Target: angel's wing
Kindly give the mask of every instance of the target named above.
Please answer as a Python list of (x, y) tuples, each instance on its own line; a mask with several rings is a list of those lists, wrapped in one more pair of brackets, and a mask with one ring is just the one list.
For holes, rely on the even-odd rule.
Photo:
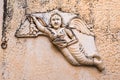
[(91, 35), (93, 36), (94, 35), (88, 28), (85, 22), (83, 21), (79, 18), (74, 18), (70, 21), (69, 25), (70, 26), (68, 27), (75, 28), (79, 31), (84, 34)]
[(73, 28), (73, 31), (76, 36), (78, 39), (80, 43), (83, 47), (85, 51), (87, 56), (91, 56), (95, 54), (98, 54), (97, 49), (95, 43), (95, 39), (92, 32), (88, 29), (86, 24), (80, 19), (79, 18), (75, 18), (71, 20), (69, 24), (69, 27)]

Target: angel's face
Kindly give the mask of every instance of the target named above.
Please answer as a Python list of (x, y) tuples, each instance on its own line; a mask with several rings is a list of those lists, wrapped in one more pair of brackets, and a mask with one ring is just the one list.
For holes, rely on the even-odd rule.
[(62, 24), (62, 20), (61, 16), (60, 16), (56, 14), (52, 16), (50, 22), (51, 20), (51, 23), (52, 27), (56, 29), (60, 28), (61, 24)]

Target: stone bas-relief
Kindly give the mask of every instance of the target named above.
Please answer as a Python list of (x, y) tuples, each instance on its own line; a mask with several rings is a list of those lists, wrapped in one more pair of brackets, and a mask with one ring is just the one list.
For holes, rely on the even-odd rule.
[[(5, 31), (7, 39), (9, 39), (7, 42), (7, 48), (5, 49), (0, 48), (0, 53), (1, 53), (0, 57), (1, 63), (0, 62), (1, 68), (1, 75), (0, 80), (119, 80), (120, 78), (120, 62), (119, 64), (120, 58), (120, 28), (119, 24), (120, 18), (119, 6), (120, 0), (81, 0), (77, 3), (78, 0), (24, 0), (1, 0), (0, 6), (1, 10), (0, 12), (1, 18), (0, 17), (1, 27), (0, 31), (1, 35), (1, 39), (2, 39), (2, 33), (4, 33), (3, 26), (2, 28), (3, 22), (2, 13), (4, 12), (3, 7), (3, 1), (7, 1), (6, 5), (8, 6), (7, 10), (10, 10), (6, 13), (11, 13), (5, 21), (7, 26)], [(28, 27), (29, 23), (25, 17), (26, 12), (28, 14), (35, 13), (35, 14), (37, 18), (37, 13), (37, 11), (40, 16), (38, 16), (39, 17), (43, 19), (46, 23), (48, 26), (49, 22), (49, 17), (51, 17), (49, 10), (52, 10), (57, 8), (61, 8), (61, 11), (72, 13), (79, 14), (82, 21), (85, 21), (87, 25), (92, 24), (94, 25), (92, 29), (88, 27), (93, 32), (94, 32), (95, 37), (95, 41), (93, 36), (89, 36), (87, 35), (74, 30), (77, 38), (79, 34), (79, 38), (78, 38), (84, 49), (89, 56), (96, 52), (97, 53), (94, 45), (94, 41), (97, 48), (98, 53), (100, 54), (105, 66), (105, 71), (103, 72), (99, 72), (95, 67), (87, 66), (72, 66), (66, 59), (58, 49), (52, 43), (46, 35), (34, 27), (34, 23), (31, 22), (32, 25)], [(63, 15), (60, 13), (58, 13), (62, 16), (64, 25), (66, 26), (71, 20), (72, 18), (68, 19), (72, 14), (67, 16), (68, 15)], [(15, 37), (14, 35), (16, 31), (19, 28), (20, 32), (19, 38)], [(20, 29), (21, 19), (23, 24), (26, 23), (27, 26), (23, 27), (23, 25)], [(1, 40), (0, 44), (3, 42)], [(45, 12), (46, 13), (41, 13), (41, 12)], [(25, 18), (26, 20), (23, 19)]]
[[(94, 66), (98, 68), (99, 71), (103, 71), (104, 69), (103, 63), (101, 58), (99, 54), (97, 53), (96, 48), (94, 42), (94, 34), (88, 29), (86, 24), (79, 18), (80, 17), (74, 14), (68, 13), (66, 13), (58, 10), (54, 10), (47, 13), (39, 13), (26, 15), (26, 17), (24, 21), (21, 25), (19, 29), (16, 32), (15, 36), (19, 38), (36, 37), (40, 35), (44, 35), (48, 37), (53, 44), (54, 45), (57, 47), (68, 61), (71, 64), (75, 66), (86, 65)], [(92, 48), (89, 47), (93, 46), (92, 47)]]

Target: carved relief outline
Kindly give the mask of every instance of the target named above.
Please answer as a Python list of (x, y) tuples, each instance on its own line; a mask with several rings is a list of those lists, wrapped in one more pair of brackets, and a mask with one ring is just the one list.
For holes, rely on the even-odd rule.
[[(79, 36), (75, 36), (80, 34), (77, 32), (79, 32), (83, 35), (90, 37), (91, 37), (92, 40), (95, 38), (91, 36), (95, 36), (94, 35), (90, 30), (88, 30), (86, 23), (84, 23), (76, 14), (66, 13), (58, 10), (54, 10), (49, 12), (43, 13), (39, 13), (27, 15), (25, 20), (24, 23), (22, 23), (20, 27), (16, 32), (15, 36), (19, 38), (36, 37), (40, 35), (44, 35), (49, 36), (52, 40), (54, 42), (51, 42), (57, 46), (55, 47), (58, 47), (61, 51), (68, 61), (70, 63), (73, 65), (93, 65), (97, 67), (100, 71), (104, 70), (104, 66), (103, 66), (101, 58), (98, 54), (99, 53), (95, 53), (88, 55), (84, 49), (82, 45), (83, 45), (82, 43), (80, 48), (80, 43), (76, 43), (78, 42), (80, 41), (76, 38), (79, 38)], [(72, 30), (72, 32), (74, 37), (74, 39), (70, 41), (69, 39), (67, 43), (66, 40), (62, 39), (60, 35), (58, 39), (56, 36), (55, 38), (53, 37), (50, 37), (54, 34), (56, 34), (56, 30), (54, 30), (55, 27), (48, 26), (50, 24), (51, 26), (51, 18), (55, 17), (56, 18), (53, 20), (57, 20), (59, 16), (59, 19), (63, 20), (61, 24), (63, 24), (64, 21), (64, 27), (59, 30), (61, 31), (57, 30), (58, 31), (57, 33), (59, 32), (67, 34), (66, 33), (64, 29), (66, 29), (64, 28), (68, 29), (68, 34), (70, 31), (70, 35)], [(27, 34), (22, 33), (22, 31), (26, 26), (30, 26), (31, 27), (27, 30), (29, 31)], [(60, 23), (55, 22), (57, 23), (54, 23), (54, 26), (57, 24), (57, 25)], [(75, 48), (77, 49), (78, 46), (78, 50), (74, 50), (76, 49)], [(62, 17), (66, 16), (65, 17), (65, 18)], [(71, 43), (70, 44), (70, 45), (67, 44)], [(95, 44), (94, 47), (95, 49)], [(30, 31), (34, 31), (32, 32)], [(58, 36), (58, 34), (56, 35)], [(67, 16), (68, 15), (70, 16)], [(45, 34), (46, 33), (48, 34)], [(93, 43), (94, 45), (94, 42)], [(73, 51), (75, 52), (72, 52)]]

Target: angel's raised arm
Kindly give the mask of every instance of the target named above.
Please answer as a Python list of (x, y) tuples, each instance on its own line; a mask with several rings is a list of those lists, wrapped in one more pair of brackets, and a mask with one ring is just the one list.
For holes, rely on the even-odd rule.
[(39, 30), (48, 34), (50, 33), (48, 29), (39, 22), (38, 20), (35, 16), (31, 16), (36, 25), (36, 26)]

